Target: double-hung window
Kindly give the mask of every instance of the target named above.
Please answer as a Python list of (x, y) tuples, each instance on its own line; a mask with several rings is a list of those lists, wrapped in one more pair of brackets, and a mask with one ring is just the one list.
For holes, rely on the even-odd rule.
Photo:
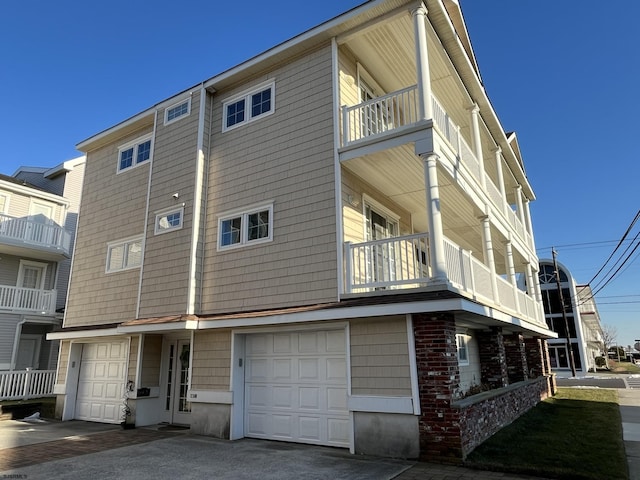
[(223, 104), (223, 131), (226, 131), (273, 113), (275, 109), (275, 81), (270, 81), (240, 95), (230, 99)]
[(172, 123), (177, 120), (190, 114), (191, 103), (191, 99), (189, 98), (184, 100), (165, 109), (164, 125)]
[(147, 135), (120, 147), (118, 151), (118, 173), (137, 166), (150, 160), (151, 156), (151, 135)]
[(218, 220), (218, 249), (221, 250), (239, 247), (246, 245), (271, 241), (273, 233), (273, 204), (246, 209), (245, 211), (238, 211), (221, 215)]
[(463, 334), (457, 334), (456, 336), (457, 352), (457, 356), (459, 365), (469, 365), (469, 361), (467, 340), (467, 336)]
[(128, 239), (115, 241), (108, 244), (107, 249), (106, 272), (109, 273), (140, 267), (142, 263), (142, 236)]

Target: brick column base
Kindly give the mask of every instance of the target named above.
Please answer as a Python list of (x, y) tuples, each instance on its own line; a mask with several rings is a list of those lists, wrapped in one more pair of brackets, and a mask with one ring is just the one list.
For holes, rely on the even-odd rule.
[(515, 333), (504, 337), (503, 342), (504, 342), (506, 362), (507, 364), (508, 380), (510, 384), (528, 379), (528, 369), (525, 345), (523, 335)]
[(504, 387), (509, 384), (505, 351), (502, 331), (501, 327), (492, 327), (490, 331), (479, 331), (477, 336), (481, 368), (481, 382), (490, 385), (491, 389)]

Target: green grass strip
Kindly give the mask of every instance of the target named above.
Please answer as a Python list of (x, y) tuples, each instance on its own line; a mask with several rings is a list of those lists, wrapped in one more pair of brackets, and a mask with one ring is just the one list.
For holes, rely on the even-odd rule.
[(490, 438), (469, 455), (465, 463), (472, 468), (521, 473), (550, 478), (579, 480), (628, 479), (628, 472), (622, 430), (617, 391), (611, 389), (559, 388), (557, 395), (540, 403), (528, 412)]

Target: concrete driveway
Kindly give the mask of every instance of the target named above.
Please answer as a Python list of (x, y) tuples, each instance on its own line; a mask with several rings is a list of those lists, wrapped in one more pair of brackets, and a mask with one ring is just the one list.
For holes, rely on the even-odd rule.
[[(258, 479), (265, 480), (310, 479), (359, 479), (376, 480), (391, 479), (413, 466), (415, 462), (354, 455), (343, 449), (248, 439), (228, 441), (162, 429), (139, 429), (125, 431), (113, 426), (83, 422), (62, 422), (30, 423), (15, 421), (0, 422), (0, 463), (10, 466), (29, 465), (24, 467), (4, 469), (0, 465), (1, 476), (20, 475), (29, 479), (152, 479)], [(138, 438), (142, 443), (130, 440)]]

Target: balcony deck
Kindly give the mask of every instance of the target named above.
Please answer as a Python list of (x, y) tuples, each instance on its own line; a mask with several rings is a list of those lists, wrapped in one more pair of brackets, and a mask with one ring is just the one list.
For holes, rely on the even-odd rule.
[[(346, 280), (346, 293), (359, 293), (375, 291), (392, 291), (423, 287), (433, 280), (429, 267), (428, 235), (423, 233), (359, 243), (345, 242)], [(449, 283), (468, 297), (480, 303), (494, 307), (511, 315), (539, 325), (545, 325), (544, 315), (541, 305), (532, 297), (498, 275), (492, 274), (488, 267), (452, 241), (445, 239), (445, 256)]]
[(4, 214), (0, 214), (0, 251), (14, 255), (36, 258), (56, 260), (62, 257), (70, 257), (71, 235), (62, 226), (47, 224), (23, 218), (14, 217)]
[(0, 285), (0, 311), (9, 311), (19, 313), (30, 313), (47, 314), (51, 315), (55, 314), (56, 306), (57, 290), (44, 290), (38, 289), (20, 288), (13, 286)]

